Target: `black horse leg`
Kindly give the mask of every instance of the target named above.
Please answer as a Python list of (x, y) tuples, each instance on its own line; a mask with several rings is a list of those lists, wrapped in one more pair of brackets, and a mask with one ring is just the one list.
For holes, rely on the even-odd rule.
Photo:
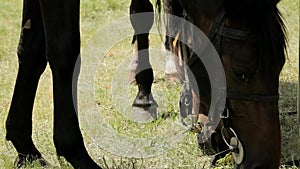
[(135, 78), (138, 86), (138, 93), (135, 100), (133, 104), (133, 106), (147, 108), (153, 105), (154, 101), (151, 95), (151, 88), (153, 81), (153, 71), (151, 65), (149, 61), (149, 52), (147, 48), (144, 47), (148, 46), (148, 34), (145, 34), (141, 35), (137, 35), (138, 55), (138, 63), (137, 65)]
[(77, 81), (79, 70), (79, 65), (75, 68), (77, 59), (80, 59), (80, 41), (79, 18), (79, 10), (80, 0), (63, 0), (65, 1), (58, 0), (44, 1), (40, 0), (44, 22), (47, 42), (47, 56), (52, 71), (53, 81), (54, 103), (54, 143), (57, 151), (57, 155), (65, 157), (67, 161), (71, 163), (74, 168), (81, 168), (85, 169), (100, 168), (91, 158), (87, 152), (83, 142), (83, 138), (80, 131), (77, 113), (76, 114), (77, 102), (76, 94), (77, 90)]
[(12, 101), (6, 123), (6, 128), (7, 132), (6, 139), (11, 141), (19, 154), (19, 160), (16, 165), (20, 167), (26, 160), (32, 162), (32, 161), (41, 157), (40, 152), (36, 148), (32, 140), (32, 112), (34, 100), (39, 79), (45, 68), (47, 63), (45, 45), (45, 40), (42, 21), (40, 11), (38, 0), (24, 0), (23, 8), (22, 29), (18, 50), (19, 68)]
[(133, 106), (137, 107), (148, 108), (155, 104), (156, 104), (151, 94), (151, 88), (153, 81), (153, 71), (149, 59), (149, 41), (148, 36), (149, 38), (149, 32), (153, 24), (154, 20), (153, 7), (150, 1), (146, 0), (132, 0), (130, 7), (131, 23), (135, 32), (135, 39), (137, 44), (138, 56), (138, 61), (135, 78), (139, 90), (135, 100)]

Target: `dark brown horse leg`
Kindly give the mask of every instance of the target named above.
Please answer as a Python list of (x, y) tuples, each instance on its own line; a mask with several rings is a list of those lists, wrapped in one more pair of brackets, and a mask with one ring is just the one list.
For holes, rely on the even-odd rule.
[(146, 0), (132, 0), (130, 7), (131, 23), (133, 27), (135, 32), (135, 36), (138, 50), (138, 62), (136, 70), (136, 76), (135, 76), (139, 91), (135, 100), (133, 106), (137, 107), (148, 108), (152, 106), (155, 102), (151, 95), (151, 88), (153, 80), (153, 71), (149, 59), (149, 49), (148, 51), (149, 44), (148, 39), (150, 30), (153, 24), (154, 20), (153, 7), (150, 1)]
[[(183, 13), (182, 9), (178, 0), (163, 0), (164, 10), (165, 13), (168, 14), (166, 18), (166, 34), (164, 46), (167, 52), (166, 53), (166, 67), (165, 72), (167, 84), (169, 80), (169, 82), (177, 81), (178, 80), (173, 78), (179, 78), (179, 82), (183, 82), (184, 78), (183, 77), (182, 67), (179, 65), (179, 61), (178, 57), (173, 57), (177, 55), (178, 55), (178, 48), (177, 46), (173, 46), (173, 43), (178, 33), (179, 36), (180, 30), (179, 30), (181, 25), (175, 20), (175, 16), (179, 17), (183, 17)], [(169, 53), (169, 51), (173, 53), (173, 55)]]
[(53, 79), (54, 103), (54, 143), (57, 151), (57, 155), (65, 157), (67, 161), (71, 163), (74, 168), (90, 169), (93, 168), (100, 168), (90, 157), (84, 145), (83, 138), (80, 131), (77, 113), (76, 114), (77, 102), (76, 94), (77, 90), (77, 80), (79, 72), (80, 62), (76, 63), (80, 56), (80, 42), (79, 19), (79, 10), (80, 0), (54, 0), (48, 1), (44, 0), (40, 0), (46, 35), (47, 43), (47, 56), (52, 71)]
[(23, 8), (22, 29), (18, 50), (19, 68), (11, 105), (6, 123), (6, 128), (7, 132), (6, 139), (11, 141), (19, 154), (18, 162), (16, 160), (16, 167), (19, 167), (27, 161), (32, 162), (32, 161), (41, 157), (40, 152), (36, 148), (32, 140), (32, 112), (34, 100), (39, 79), (45, 68), (47, 63), (46, 56), (44, 31), (40, 11), (38, 0), (27, 1), (29, 0), (24, 0)]

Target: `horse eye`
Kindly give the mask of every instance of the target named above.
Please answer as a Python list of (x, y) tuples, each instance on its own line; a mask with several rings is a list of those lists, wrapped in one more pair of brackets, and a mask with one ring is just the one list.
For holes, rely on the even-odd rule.
[(240, 80), (248, 84), (249, 81), (249, 77), (247, 71), (239, 69), (233, 68), (232, 70), (233, 74), (233, 78), (239, 80)]

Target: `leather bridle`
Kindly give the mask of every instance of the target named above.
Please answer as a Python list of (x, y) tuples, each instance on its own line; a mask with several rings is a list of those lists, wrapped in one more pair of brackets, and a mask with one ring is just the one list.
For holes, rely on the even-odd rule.
[[(229, 100), (235, 100), (257, 102), (262, 102), (267, 103), (278, 102), (279, 98), (278, 93), (270, 95), (263, 94), (249, 93), (240, 92), (227, 90), (226, 104), (222, 118), (224, 125), (221, 131), (222, 136), (224, 140), (228, 147), (228, 149), (217, 154), (213, 156), (215, 156), (211, 162), (212, 166), (216, 161), (217, 157), (224, 155), (230, 152), (235, 153), (236, 156), (241, 155), (239, 159), (234, 158), (236, 163), (239, 164), (243, 161), (244, 154), (238, 154), (243, 152), (243, 147), (235, 131), (231, 127), (229, 120), (231, 111), (229, 107)], [(211, 43), (215, 41), (215, 47), (222, 61), (222, 42), (223, 38), (227, 38), (235, 40), (256, 42), (257, 40), (256, 36), (251, 34), (247, 31), (236, 29), (226, 26), (224, 21), (226, 16), (225, 11), (222, 11), (212, 24), (211, 28), (207, 36)], [(192, 53), (190, 57), (184, 57), (186, 65), (191, 66), (199, 57)], [(231, 145), (226, 139), (223, 132), (226, 129), (228, 134), (230, 132), (233, 137), (235, 141), (235, 145)], [(185, 92), (189, 97), (189, 101), (191, 96), (190, 85), (187, 80), (182, 96), (185, 96)], [(189, 102), (183, 111), (190, 111), (184, 114), (192, 114), (190, 106), (192, 106)], [(187, 98), (180, 97), (182, 101)], [(187, 52), (186, 49), (181, 52)], [(204, 125), (208, 126), (211, 124), (206, 124)], [(184, 44), (182, 48), (186, 47)], [(186, 71), (185, 66), (184, 67), (184, 71)], [(188, 55), (186, 53), (182, 55)], [(187, 75), (185, 78), (188, 79)]]

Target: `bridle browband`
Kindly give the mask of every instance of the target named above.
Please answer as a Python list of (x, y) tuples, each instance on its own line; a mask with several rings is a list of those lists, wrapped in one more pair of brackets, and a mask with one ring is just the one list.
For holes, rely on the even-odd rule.
[(224, 18), (225, 20), (225, 11), (222, 11), (215, 20), (212, 25), (212, 27), (209, 32), (207, 36), (208, 38), (211, 42), (215, 39), (216, 35), (221, 35), (219, 36), (237, 40), (246, 41), (246, 40), (255, 41), (256, 39), (256, 37), (255, 36), (251, 36), (249, 32), (248, 31), (231, 28), (225, 25)]

